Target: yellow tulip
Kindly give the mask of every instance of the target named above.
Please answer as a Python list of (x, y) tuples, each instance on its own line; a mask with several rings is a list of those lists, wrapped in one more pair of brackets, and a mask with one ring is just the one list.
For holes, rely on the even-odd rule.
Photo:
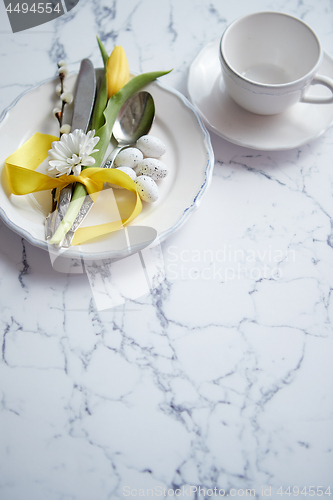
[(108, 60), (106, 68), (107, 78), (107, 84), (108, 98), (112, 97), (119, 90), (129, 81), (129, 67), (127, 58), (124, 49), (120, 46), (115, 46)]

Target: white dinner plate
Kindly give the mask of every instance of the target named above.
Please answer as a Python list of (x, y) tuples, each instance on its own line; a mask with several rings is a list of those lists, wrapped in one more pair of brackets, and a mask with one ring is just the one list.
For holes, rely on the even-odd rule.
[[(333, 104), (310, 104), (300, 103), (296, 104), (281, 114), (268, 116), (253, 114), (243, 109), (230, 98), (226, 91), (221, 73), (219, 57), (219, 46), (220, 40), (215, 40), (204, 47), (197, 56), (190, 67), (188, 77), (188, 91), (191, 101), (199, 111), (207, 126), (218, 135), (233, 143), (253, 149), (266, 150), (286, 150), (299, 147), (322, 135), (333, 123)], [(319, 73), (333, 78), (333, 60), (325, 53), (324, 58), (320, 68)], [(310, 92), (314, 95), (329, 95), (329, 90), (320, 86), (312, 86)]]
[[(152, 94), (155, 102), (156, 116), (150, 133), (163, 141), (167, 147), (167, 152), (162, 158), (169, 168), (169, 175), (159, 182), (159, 199), (153, 204), (143, 203), (143, 210), (130, 225), (153, 228), (157, 233), (159, 242), (163, 241), (183, 224), (198, 205), (211, 180), (214, 163), (214, 156), (209, 135), (199, 115), (191, 103), (179, 92), (156, 81), (144, 87)], [(36, 132), (58, 135), (58, 124), (52, 113), (53, 108), (59, 103), (55, 90), (58, 80), (54, 78), (23, 94), (5, 110), (0, 119), (0, 164), (1, 174), (0, 197), (0, 217), (10, 228), (33, 244), (48, 251), (45, 235), (44, 221), (50, 210), (50, 191), (43, 191), (35, 195), (15, 196), (7, 191), (4, 173), (4, 160), (32, 136)], [(99, 240), (77, 246), (73, 246), (65, 252), (68, 257), (83, 257), (88, 259), (116, 257), (117, 251), (121, 256), (122, 251), (117, 242), (117, 234), (113, 233)], [(66, 79), (67, 90), (74, 90), (77, 74), (71, 74)], [(89, 225), (96, 220), (97, 208), (93, 207), (83, 224)]]

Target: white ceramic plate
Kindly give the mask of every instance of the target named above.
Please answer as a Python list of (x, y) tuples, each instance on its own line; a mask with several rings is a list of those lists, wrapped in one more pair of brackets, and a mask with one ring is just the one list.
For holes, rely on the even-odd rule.
[[(266, 150), (286, 150), (299, 147), (322, 135), (333, 123), (333, 104), (324, 104), (320, 105), (299, 103), (279, 115), (269, 116), (256, 115), (243, 109), (230, 98), (225, 89), (221, 71), (218, 53), (220, 40), (215, 40), (203, 48), (190, 66), (188, 78), (188, 90), (191, 101), (199, 111), (207, 126), (218, 135), (233, 143), (253, 149)], [(333, 78), (333, 60), (325, 53), (319, 73)], [(310, 89), (312, 94), (320, 96), (329, 90), (319, 86), (315, 86)]]
[[(192, 105), (182, 94), (156, 81), (144, 87), (154, 96), (156, 114), (154, 123), (150, 133), (164, 141), (167, 147), (167, 151), (162, 160), (169, 166), (170, 172), (167, 177), (158, 183), (160, 195), (158, 201), (152, 204), (143, 203), (144, 207), (139, 216), (130, 225), (151, 227), (157, 231), (158, 241), (162, 241), (181, 226), (198, 205), (200, 200), (210, 183), (214, 162), (214, 157), (209, 135), (203, 124), (199, 115)], [(50, 209), (50, 192), (46, 191), (34, 195), (18, 196), (11, 195), (6, 188), (4, 172), (4, 160), (36, 132), (58, 135), (58, 125), (51, 112), (58, 103), (58, 98), (54, 92), (58, 79), (52, 79), (21, 95), (0, 117), (0, 166), (1, 174), (0, 197), (0, 216), (7, 225), (34, 245), (47, 250), (48, 246), (44, 234), (44, 220)], [(101, 258), (116, 257), (118, 243), (113, 243), (117, 238), (114, 233), (98, 241), (72, 247), (65, 252), (67, 257)], [(76, 74), (67, 76), (66, 83), (69, 91), (75, 87)], [(85, 225), (90, 225), (96, 215), (93, 208), (85, 221)]]

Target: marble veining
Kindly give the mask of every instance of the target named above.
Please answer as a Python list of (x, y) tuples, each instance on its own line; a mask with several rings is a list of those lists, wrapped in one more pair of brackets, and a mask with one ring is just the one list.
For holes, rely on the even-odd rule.
[[(52, 267), (48, 253), (29, 244), (0, 221), (0, 498), (4, 500), (106, 500), (137, 497), (222, 498), (222, 494), (238, 498), (317, 498), (322, 487), (324, 500), (333, 494), (333, 346), (332, 161), (333, 129), (301, 148), (282, 152), (254, 151), (234, 145), (210, 133), (216, 160), (212, 184), (198, 208), (185, 225), (155, 249), (144, 252), (134, 283), (138, 291), (128, 300), (128, 288), (119, 289), (115, 300), (115, 284), (130, 262), (97, 269), (88, 263), (77, 265), (76, 271), (59, 272)], [(225, 2), (214, 0), (82, 1), (65, 16), (25, 32), (12, 34), (2, 3), (0, 7), (1, 112), (23, 92), (56, 74), (56, 61), (65, 58), (71, 71), (77, 70), (82, 57), (90, 57), (95, 66), (101, 65), (96, 33), (110, 51), (116, 43), (124, 46), (133, 72), (174, 68), (163, 81), (186, 95), (188, 65), (206, 44), (219, 37), (226, 26), (238, 16), (259, 10), (280, 10), (302, 18), (316, 30), (327, 53), (333, 56), (333, 16), (331, 0), (265, 0)], [(293, 495), (282, 494), (290, 485)]]

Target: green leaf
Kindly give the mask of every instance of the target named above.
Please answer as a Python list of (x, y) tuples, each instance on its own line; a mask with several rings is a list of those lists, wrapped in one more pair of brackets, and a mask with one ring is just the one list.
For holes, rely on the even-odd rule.
[(109, 55), (106, 50), (103, 44), (97, 35), (97, 39), (100, 50), (102, 57), (104, 65), (105, 69), (106, 68), (109, 57)]
[(109, 56), (103, 44), (97, 35), (97, 39), (104, 65), (104, 72), (102, 77), (102, 81), (96, 100), (94, 107), (92, 120), (92, 124), (91, 129), (95, 130), (99, 129), (103, 125), (104, 121), (103, 113), (107, 104), (108, 99), (107, 96), (107, 81), (106, 68)]
[(94, 107), (92, 121), (91, 129), (96, 131), (102, 126), (105, 120), (103, 114), (107, 104), (108, 99), (107, 98), (107, 81), (106, 72), (104, 71), (102, 78), (102, 82), (99, 90)]

